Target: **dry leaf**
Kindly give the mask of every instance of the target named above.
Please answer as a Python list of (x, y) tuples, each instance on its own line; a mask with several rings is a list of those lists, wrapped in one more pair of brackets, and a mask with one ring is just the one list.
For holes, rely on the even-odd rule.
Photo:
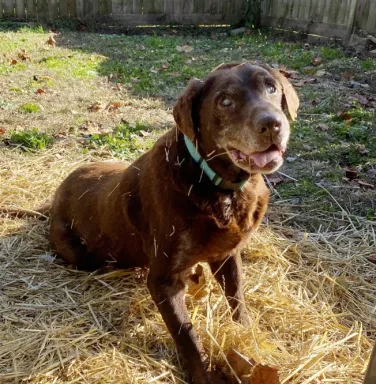
[(268, 366), (260, 364), (257, 364), (253, 371), (251, 376), (248, 381), (247, 384), (280, 384), (280, 381), (278, 375), (278, 371), (276, 368), (272, 368)]
[(343, 71), (345, 72), (341, 72), (343, 73), (341, 74), (344, 79), (347, 80), (352, 80), (354, 77), (354, 73), (353, 73), (349, 71)]
[(27, 54), (26, 50), (22, 49), (20, 53), (18, 53), (18, 58), (22, 60), (23, 61), (29, 60), (31, 59), (29, 55)]
[(322, 77), (326, 75), (328, 73), (324, 70), (318, 70), (315, 75), (318, 77)]
[(319, 123), (317, 126), (317, 128), (321, 131), (325, 132), (329, 130), (329, 126), (327, 124), (323, 123)]
[(367, 106), (369, 104), (369, 100), (365, 97), (361, 95), (357, 94), (355, 94), (354, 97), (362, 106)]
[(150, 133), (146, 131), (142, 130), (139, 131), (142, 136), (145, 137), (150, 136)]
[(116, 102), (112, 102), (108, 103), (105, 109), (109, 112), (117, 111), (121, 106), (121, 103), (117, 101)]
[(375, 189), (375, 186), (369, 183), (359, 180), (357, 181), (358, 185), (359, 185), (366, 188)]
[(182, 46), (176, 46), (176, 48), (178, 52), (182, 52), (187, 53), (193, 51), (193, 47), (187, 44), (186, 44)]
[(87, 109), (91, 112), (97, 112), (102, 109), (102, 107), (99, 103), (95, 103), (93, 104), (89, 107)]
[(1, 135), (5, 134), (6, 130), (4, 128), (0, 128), (0, 135)]
[(293, 82), (293, 83), (295, 87), (300, 87), (304, 86), (305, 82), (304, 80), (299, 80), (301, 81)]
[(15, 59), (13, 59), (10, 64), (13, 65), (15, 65), (19, 62)]
[(53, 36), (50, 36), (47, 41), (46, 43), (51, 46), (55, 46), (56, 41), (55, 40)]
[(239, 377), (251, 374), (253, 368), (256, 362), (252, 359), (248, 359), (243, 355), (238, 352), (232, 348), (231, 348), (226, 357), (229, 363), (237, 375)]
[(165, 70), (169, 68), (169, 65), (167, 64), (162, 64), (160, 68), (158, 69), (161, 70)]
[(311, 62), (313, 64), (311, 65), (317, 66), (321, 64), (322, 62), (322, 58), (318, 57), (314, 57), (316, 58), (313, 58)]
[(342, 112), (338, 112), (337, 115), (339, 118), (346, 121), (347, 120), (352, 120), (353, 116), (349, 112), (341, 111)]
[(277, 174), (268, 174), (270, 175), (265, 175), (265, 176), (270, 183), (274, 186), (280, 184), (285, 181), (284, 179)]
[(40, 88), (38, 88), (36, 92), (37, 94), (41, 95), (46, 93), (46, 91), (44, 89)]
[(350, 168), (345, 168), (346, 176), (348, 179), (352, 180), (357, 178), (359, 173), (357, 168), (353, 167), (348, 167)]
[(201, 298), (207, 295), (208, 291), (205, 288), (206, 283), (206, 279), (204, 274), (202, 265), (198, 264), (196, 268), (194, 273), (189, 275), (186, 281), (186, 283), (188, 287), (188, 294), (192, 295), (193, 296), (197, 299)]

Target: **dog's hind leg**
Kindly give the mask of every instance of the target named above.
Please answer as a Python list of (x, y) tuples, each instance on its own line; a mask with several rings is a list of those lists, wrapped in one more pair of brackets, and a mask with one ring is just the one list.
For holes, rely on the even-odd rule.
[(92, 271), (100, 267), (102, 263), (99, 263), (95, 255), (89, 252), (85, 243), (75, 232), (70, 226), (68, 226), (63, 222), (59, 220), (54, 220), (52, 217), (50, 228), (50, 238), (54, 249), (58, 256), (68, 263), (75, 265), (80, 269), (88, 270)]

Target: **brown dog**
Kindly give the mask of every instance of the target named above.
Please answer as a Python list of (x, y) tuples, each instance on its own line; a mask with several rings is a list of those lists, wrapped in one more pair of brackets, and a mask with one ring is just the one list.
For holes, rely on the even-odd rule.
[(207, 370), (206, 356), (191, 323), (184, 300), (184, 278), (196, 262), (208, 262), (233, 310), (233, 319), (247, 325), (247, 318), (242, 290), (240, 251), (251, 232), (257, 228), (265, 213), (269, 195), (261, 174), (275, 171), (283, 162), (282, 155), (289, 139), (289, 123), (281, 109), (285, 109), (294, 120), (299, 102), (293, 87), (278, 71), (245, 63), (219, 66), (203, 81), (193, 80), (175, 105), (173, 113), (178, 129), (169, 131), (158, 140), (154, 147), (128, 167), (121, 163), (97, 163), (81, 167), (68, 176), (58, 189), (52, 206), (50, 236), (57, 253), (67, 262), (85, 268), (93, 269), (107, 263), (123, 268), (149, 266), (147, 284), (153, 299), (183, 356), (194, 383), (211, 383), (217, 381)]

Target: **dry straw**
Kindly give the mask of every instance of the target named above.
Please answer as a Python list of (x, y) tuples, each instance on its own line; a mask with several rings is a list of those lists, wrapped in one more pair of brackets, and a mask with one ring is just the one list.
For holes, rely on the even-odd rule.
[[(244, 254), (245, 298), (252, 324), (248, 329), (232, 323), (224, 296), (205, 268), (206, 286), (203, 294), (194, 297), (188, 294), (187, 301), (193, 320), (211, 357), (212, 364), (230, 373), (225, 357), (231, 348), (258, 362), (278, 367), (282, 383), (291, 384), (326, 383), (361, 384), (375, 333), (376, 267), (366, 259), (375, 254), (374, 222), (362, 222), (342, 214), (343, 228), (337, 231), (306, 234), (283, 227), (264, 227), (254, 236)], [(146, 289), (144, 271), (107, 270), (89, 274), (74, 269), (55, 259), (48, 245), (48, 223), (35, 219), (12, 219), (3, 214), (0, 220), (0, 383), (186, 383), (173, 342)], [(18, 152), (0, 152), (0, 205), (32, 209), (51, 198), (57, 185), (74, 168), (85, 162), (96, 160), (101, 156), (80, 155), (65, 144), (41, 155), (22, 155)], [(316, 217), (322, 215), (323, 221), (339, 219), (322, 212), (315, 212)]]

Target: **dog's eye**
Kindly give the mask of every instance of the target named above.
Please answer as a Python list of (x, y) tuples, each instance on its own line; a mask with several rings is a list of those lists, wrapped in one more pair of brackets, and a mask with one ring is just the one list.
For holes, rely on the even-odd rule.
[(276, 90), (275, 86), (268, 84), (270, 85), (266, 85), (266, 90), (268, 94), (273, 94), (277, 91)]
[(232, 101), (228, 98), (226, 98), (221, 101), (221, 105), (225, 107), (228, 107), (232, 105)]

